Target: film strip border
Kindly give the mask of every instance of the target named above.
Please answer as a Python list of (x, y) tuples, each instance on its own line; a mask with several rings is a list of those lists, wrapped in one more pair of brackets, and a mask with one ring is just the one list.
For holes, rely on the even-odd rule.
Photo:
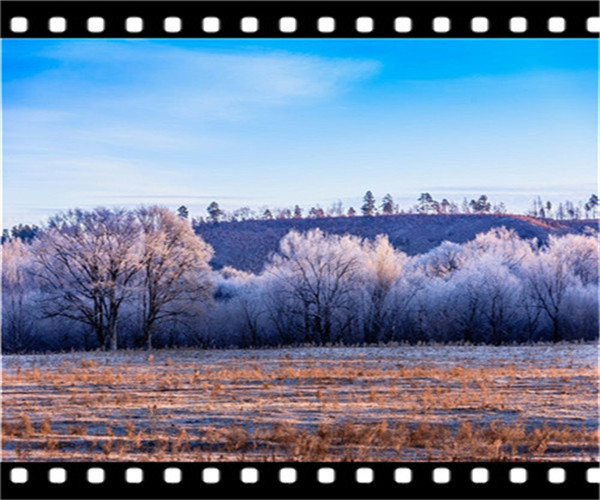
[(27, 1), (3, 0), (0, 5), (2, 17), (1, 34), (3, 38), (281, 38), (564, 38), (595, 38), (600, 31), (599, 3), (595, 0), (527, 1), (363, 1), (161, 1)]
[(360, 498), (384, 499), (389, 498), (462, 498), (597, 499), (600, 492), (600, 467), (593, 463), (479, 463), (214, 463), (3, 463), (1, 474), (3, 499), (43, 498), (52, 499), (93, 498), (167, 498), (176, 499), (199, 498), (341, 498), (351, 499)]

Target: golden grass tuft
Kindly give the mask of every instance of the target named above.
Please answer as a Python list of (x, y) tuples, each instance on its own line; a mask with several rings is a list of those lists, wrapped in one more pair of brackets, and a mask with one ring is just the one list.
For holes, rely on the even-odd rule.
[[(288, 352), (224, 357), (200, 353), (165, 356), (159, 353), (86, 358), (76, 354), (63, 362), (21, 366), (19, 357), (11, 358), (3, 368), (4, 387), (2, 432), (7, 460), (24, 458), (40, 460), (324, 460), (407, 461), (436, 460), (593, 460), (598, 458), (598, 427), (579, 425), (597, 415), (597, 365), (573, 355), (571, 361), (539, 357), (516, 361), (510, 354), (478, 364), (452, 358), (451, 350), (442, 362), (403, 360), (401, 351), (387, 357), (316, 358), (291, 356)], [(565, 414), (570, 419), (559, 423)]]

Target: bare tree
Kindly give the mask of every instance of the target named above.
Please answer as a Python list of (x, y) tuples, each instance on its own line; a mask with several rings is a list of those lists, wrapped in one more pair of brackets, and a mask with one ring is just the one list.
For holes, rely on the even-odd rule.
[(326, 235), (317, 228), (303, 235), (293, 230), (282, 239), (279, 253), (274, 256), (267, 272), (275, 278), (286, 293), (292, 297), (297, 305), (295, 315), (300, 315), (306, 341), (316, 342), (321, 344), (339, 339), (349, 327), (352, 289), (359, 279), (360, 257), (360, 242), (357, 237), (348, 236)]
[(364, 339), (367, 344), (379, 341), (383, 332), (389, 327), (388, 321), (391, 311), (388, 303), (391, 290), (395, 283), (402, 275), (404, 263), (408, 260), (406, 255), (395, 251), (387, 236), (379, 235), (374, 242), (363, 242), (363, 259), (362, 266), (364, 277), (364, 283), (362, 287), (365, 298)]
[(92, 211), (71, 210), (51, 218), (47, 229), (35, 242), (32, 249), (39, 268), (38, 276), (46, 296), (42, 306), (46, 317), (65, 317), (89, 326), (96, 336), (100, 346), (104, 349), (109, 345), (111, 349), (117, 349), (117, 339), (119, 311), (124, 301), (132, 292), (133, 279), (139, 270), (139, 261), (136, 247), (138, 243), (138, 226), (132, 214), (120, 209), (98, 208)]
[(27, 309), (27, 297), (31, 292), (33, 287), (31, 278), (32, 260), (29, 246), (20, 239), (16, 238), (2, 243), (2, 328), (4, 348), (18, 353), (30, 346), (33, 340), (31, 336), (31, 329), (33, 318), (29, 317)]
[(140, 229), (140, 268), (139, 282), (141, 286), (142, 304), (142, 330), (144, 342), (147, 348), (152, 348), (152, 336), (158, 323), (169, 318), (182, 318), (193, 311), (189, 308), (193, 304), (205, 303), (210, 299), (211, 283), (209, 276), (210, 268), (208, 264), (213, 254), (213, 249), (194, 233), (190, 225), (164, 207), (152, 206), (139, 208), (135, 213)]
[(525, 271), (529, 291), (538, 308), (543, 311), (551, 322), (552, 328), (551, 340), (557, 343), (561, 338), (561, 321), (564, 311), (564, 299), (569, 289), (576, 284), (576, 280), (569, 266), (569, 257), (551, 249), (543, 251), (535, 258), (526, 262)]

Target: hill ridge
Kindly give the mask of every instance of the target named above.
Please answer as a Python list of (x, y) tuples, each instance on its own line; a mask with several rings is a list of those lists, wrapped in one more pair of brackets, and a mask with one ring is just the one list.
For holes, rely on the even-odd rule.
[(394, 247), (411, 255), (425, 253), (445, 241), (461, 243), (471, 240), (477, 235), (502, 226), (514, 230), (522, 238), (536, 238), (542, 243), (547, 241), (549, 235), (557, 235), (586, 232), (586, 228), (598, 230), (598, 220), (565, 220), (543, 219), (511, 214), (400, 214), (372, 216), (341, 217), (232, 221), (194, 225), (195, 232), (214, 248), (215, 254), (211, 263), (217, 269), (227, 266), (256, 273), (262, 270), (272, 252), (277, 250), (280, 239), (291, 230), (303, 232), (318, 228), (327, 233), (336, 234), (351, 234), (362, 238), (373, 239), (380, 234), (386, 234)]

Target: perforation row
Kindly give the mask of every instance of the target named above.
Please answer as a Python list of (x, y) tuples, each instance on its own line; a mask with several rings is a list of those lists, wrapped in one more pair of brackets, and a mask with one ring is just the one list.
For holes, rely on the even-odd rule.
[[(447, 17), (434, 17), (431, 22), (432, 30), (437, 33), (450, 33), (452, 29), (452, 20)], [(200, 26), (203, 32), (210, 34), (219, 32), (221, 28), (220, 18), (211, 16), (201, 19)], [(259, 32), (260, 21), (255, 17), (244, 17), (240, 20), (239, 27), (241, 32), (250, 34)], [(140, 17), (129, 17), (124, 20), (124, 28), (129, 33), (136, 34), (144, 32), (144, 20)], [(317, 29), (320, 33), (329, 34), (336, 32), (336, 20), (332, 17), (319, 17), (316, 22)], [(547, 19), (547, 30), (551, 33), (564, 33), (567, 28), (566, 18), (554, 16)], [(368, 17), (358, 17), (355, 21), (356, 32), (365, 34), (373, 32), (375, 28), (374, 18)], [(296, 32), (298, 28), (297, 18), (291, 17), (280, 17), (278, 26), (281, 33), (288, 34)], [(10, 29), (13, 33), (24, 34), (29, 30), (29, 23), (26, 17), (19, 16), (10, 19)], [(99, 34), (105, 32), (105, 19), (101, 17), (88, 17), (86, 25), (88, 32), (94, 34)], [(490, 28), (490, 20), (486, 17), (472, 17), (470, 27), (473, 33), (487, 33)], [(67, 19), (63, 17), (51, 17), (48, 21), (48, 31), (52, 33), (65, 33), (67, 29)], [(178, 17), (166, 17), (163, 21), (163, 28), (165, 33), (179, 33), (182, 29), (182, 19)], [(411, 32), (413, 23), (411, 17), (396, 17), (394, 21), (394, 28), (397, 33), (405, 34)], [(528, 29), (528, 20), (524, 17), (512, 17), (509, 21), (509, 30), (514, 33), (525, 33)], [(600, 17), (589, 17), (586, 22), (586, 27), (589, 33), (600, 33)]]
[[(317, 470), (317, 481), (322, 484), (333, 484), (336, 480), (336, 470), (332, 467), (322, 467)], [(259, 482), (259, 469), (252, 467), (245, 467), (240, 470), (240, 482), (247, 484), (253, 484)], [(176, 467), (168, 467), (163, 470), (163, 481), (168, 484), (176, 484), (182, 482), (182, 470)], [(48, 470), (48, 482), (55, 484), (64, 484), (67, 480), (67, 470), (60, 467), (53, 467)], [(451, 470), (445, 467), (433, 468), (431, 480), (438, 484), (446, 484), (451, 482)], [(144, 470), (139, 467), (131, 467), (125, 470), (125, 482), (132, 484), (138, 484), (144, 481)], [(372, 483), (375, 478), (373, 469), (368, 467), (360, 467), (355, 470), (355, 479), (357, 483), (364, 484)], [(560, 467), (550, 467), (547, 472), (547, 481), (554, 484), (560, 484), (566, 482), (566, 470)], [(509, 470), (509, 481), (514, 484), (525, 484), (528, 479), (527, 469), (523, 467), (514, 467)], [(217, 484), (221, 479), (220, 470), (216, 467), (206, 467), (201, 472), (202, 481), (207, 484)], [(22, 467), (13, 467), (10, 472), (10, 480), (17, 485), (27, 483), (29, 477), (27, 468)], [(292, 467), (282, 467), (278, 474), (279, 481), (284, 484), (294, 484), (298, 478), (296, 469)], [(394, 479), (396, 483), (403, 484), (411, 483), (413, 479), (412, 469), (406, 467), (399, 467), (394, 470)], [(87, 481), (92, 484), (102, 484), (106, 478), (104, 469), (100, 467), (92, 467), (87, 470)], [(476, 467), (471, 470), (471, 481), (476, 484), (486, 484), (489, 480), (489, 470), (484, 467)], [(589, 468), (586, 472), (586, 478), (589, 483), (600, 483), (600, 468)]]

